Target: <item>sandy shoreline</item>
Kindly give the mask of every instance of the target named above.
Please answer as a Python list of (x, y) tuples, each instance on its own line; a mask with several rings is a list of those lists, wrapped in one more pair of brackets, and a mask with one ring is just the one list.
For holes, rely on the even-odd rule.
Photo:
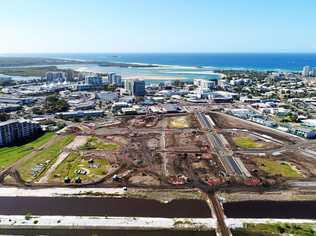
[[(186, 71), (186, 69), (190, 68), (194, 69), (198, 69), (198, 67), (175, 66), (161, 65), (157, 65), (156, 69), (170, 69), (170, 70), (174, 69), (176, 71), (163, 71), (159, 73), (148, 74), (145, 69), (145, 74), (141, 73), (143, 72), (132, 73), (129, 75), (126, 74), (122, 78), (126, 80), (129, 79), (156, 80), (161, 80), (166, 81), (171, 80), (186, 80), (190, 79), (194, 74), (196, 78), (207, 75), (212, 76), (218, 76), (220, 80), (226, 76), (221, 73), (217, 73), (211, 70), (206, 70)], [(82, 65), (78, 66), (71, 66), (73, 67), (65, 66), (58, 66), (62, 69), (72, 69), (79, 72), (96, 73), (106, 73), (112, 70), (110, 68), (121, 68), (119, 67), (103, 67), (96, 65), (92, 67), (89, 65)], [(134, 68), (122, 68), (127, 69), (133, 71), (133, 69), (138, 70), (140, 69), (136, 67)], [(169, 75), (163, 75), (167, 72)], [(185, 69), (183, 71), (182, 72), (181, 68)], [(175, 74), (171, 76), (170, 74)], [(191, 77), (184, 76), (186, 75)]]
[(166, 76), (150, 75), (141, 75), (137, 76), (127, 76), (123, 77), (123, 80), (131, 80), (136, 79), (145, 80), (149, 81), (148, 80), (158, 81), (160, 80), (167, 81), (182, 80), (186, 80), (189, 78), (174, 76)]

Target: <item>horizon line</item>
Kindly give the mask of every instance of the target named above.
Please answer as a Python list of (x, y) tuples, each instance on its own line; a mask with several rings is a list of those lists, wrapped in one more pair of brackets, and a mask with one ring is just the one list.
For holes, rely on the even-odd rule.
[(39, 54), (37, 55), (44, 54), (316, 54), (316, 51), (310, 52), (298, 52), (300, 51), (294, 52), (280, 52), (276, 51), (266, 52), (219, 52), (175, 52), (169, 51), (171, 52), (9, 52), (1, 53), (0, 51), (0, 56), (5, 55), (23, 55), (32, 54), (34, 55)]

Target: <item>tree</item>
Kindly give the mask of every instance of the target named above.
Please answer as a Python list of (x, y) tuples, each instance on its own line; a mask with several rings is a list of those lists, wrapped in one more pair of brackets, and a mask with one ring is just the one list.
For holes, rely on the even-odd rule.
[(32, 110), (33, 113), (37, 115), (43, 115), (44, 113), (42, 109), (38, 107), (33, 107)]
[(64, 112), (67, 111), (69, 109), (69, 105), (65, 99), (59, 97), (57, 96), (59, 95), (55, 94), (47, 97), (44, 104), (44, 108), (47, 114), (48, 113)]
[(174, 82), (173, 80), (173, 85), (177, 87), (183, 88), (185, 84), (184, 82), (179, 80), (175, 80)]
[(2, 112), (0, 114), (0, 121), (2, 122), (6, 121), (10, 119), (10, 115), (6, 113)]
[(113, 84), (108, 84), (104, 86), (104, 90), (107, 91), (115, 92), (114, 91), (116, 90), (117, 86)]

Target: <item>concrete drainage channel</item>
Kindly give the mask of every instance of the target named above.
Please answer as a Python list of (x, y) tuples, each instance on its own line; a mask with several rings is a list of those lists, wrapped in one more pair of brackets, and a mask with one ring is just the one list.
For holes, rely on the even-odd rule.
[(232, 235), (230, 229), (242, 228), (244, 223), (265, 224), (273, 222), (278, 223), (282, 222), (316, 224), (316, 204), (312, 201), (299, 202), (295, 201), (280, 202), (276, 201), (252, 201), (220, 203), (215, 195), (202, 195), (202, 199), (185, 199), (179, 200), (175, 199), (164, 203), (151, 199), (131, 198), (126, 195), (126, 191), (118, 188), (107, 189), (101, 188), (58, 188), (36, 189), (6, 188), (0, 188), (0, 234), (19, 235), (86, 235), (95, 232), (96, 235), (117, 235), (128, 230), (129, 235), (137, 235), (152, 236), (165, 234), (170, 235), (195, 235), (199, 236), (210, 235)]
[[(109, 189), (113, 196), (111, 194), (99, 196), (103, 189), (69, 189), (64, 188), (48, 189), (33, 189), (5, 188), (0, 188), (0, 234), (21, 235), (30, 235), (34, 234), (53, 235), (60, 232), (60, 235), (72, 235), (74, 229), (84, 232), (86, 228), (99, 232), (104, 231), (108, 236), (108, 230), (115, 232), (118, 230), (125, 230), (139, 232), (139, 235), (153, 235), (149, 232), (166, 232), (171, 235), (184, 235), (188, 232), (195, 233), (187, 235), (196, 235), (200, 236), (209, 235), (215, 235), (216, 221), (212, 216), (212, 212), (205, 201), (197, 199), (190, 199), (174, 200), (164, 203), (155, 200), (136, 198), (128, 198), (124, 196), (125, 192), (118, 189)], [(93, 191), (97, 191), (95, 196), (92, 195)], [(113, 197), (115, 192), (117, 196)], [(69, 190), (68, 194), (65, 193)]]

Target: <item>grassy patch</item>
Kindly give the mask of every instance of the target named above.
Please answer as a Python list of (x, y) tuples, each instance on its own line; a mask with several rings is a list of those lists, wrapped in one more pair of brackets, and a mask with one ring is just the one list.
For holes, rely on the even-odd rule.
[(0, 170), (2, 170), (11, 165), (21, 158), (29, 154), (35, 149), (39, 148), (49, 141), (54, 135), (54, 133), (45, 133), (45, 134), (33, 141), (29, 143), (19, 146), (8, 147), (0, 148)]
[(169, 120), (168, 124), (168, 128), (175, 128), (179, 129), (184, 128), (189, 128), (190, 126), (190, 122), (188, 118), (189, 117), (184, 116), (181, 116), (177, 117), (171, 117)]
[(50, 179), (54, 179), (57, 178), (58, 180), (60, 177), (62, 181), (64, 177), (69, 176), (70, 176), (71, 171), (72, 173), (73, 166), (77, 166), (78, 164), (79, 158), (78, 160), (79, 154), (76, 152), (72, 152), (56, 169), (50, 178)]
[(298, 224), (280, 223), (276, 223), (274, 224), (245, 224), (245, 228), (249, 231), (261, 233), (265, 233), (269, 235), (291, 235), (308, 236), (312, 236), (316, 235), (316, 231), (314, 230), (312, 225), (308, 224)]
[(34, 180), (43, 174), (47, 168), (48, 167), (54, 162), (57, 157), (61, 152), (65, 146), (71, 142), (74, 138), (74, 135), (68, 135), (61, 138), (53, 144), (47, 148), (38, 152), (38, 153), (34, 155), (31, 159), (24, 163), (22, 165), (18, 170), (22, 178), (26, 181), (32, 181)]
[(270, 175), (280, 175), (284, 177), (301, 177), (301, 174), (297, 172), (294, 168), (292, 168), (290, 164), (286, 162), (276, 161), (267, 159), (259, 158), (255, 158), (255, 160), (260, 169), (261, 169), (266, 172)]
[(87, 142), (87, 143), (82, 146), (81, 149), (84, 150), (107, 150), (111, 151), (116, 150), (119, 146), (118, 144), (112, 143), (107, 143), (96, 137), (90, 137)]
[[(89, 164), (88, 160), (86, 160), (77, 152), (73, 152), (57, 167), (54, 173), (50, 177), (50, 181), (57, 182), (63, 182), (65, 177), (69, 176), (73, 182), (75, 177), (79, 176), (83, 182), (92, 181), (104, 176), (107, 174), (107, 169), (109, 168), (109, 164), (107, 160), (101, 159), (94, 159), (94, 164)], [(79, 173), (80, 170), (86, 171), (86, 174)]]
[(234, 137), (233, 139), (236, 145), (242, 148), (250, 149), (251, 148), (262, 148), (263, 146), (263, 144), (257, 142), (250, 137), (246, 136), (240, 136), (238, 137)]
[(180, 226), (181, 228), (181, 226), (194, 225), (194, 223), (190, 220), (175, 220), (174, 225), (174, 226), (178, 227), (176, 226)]

